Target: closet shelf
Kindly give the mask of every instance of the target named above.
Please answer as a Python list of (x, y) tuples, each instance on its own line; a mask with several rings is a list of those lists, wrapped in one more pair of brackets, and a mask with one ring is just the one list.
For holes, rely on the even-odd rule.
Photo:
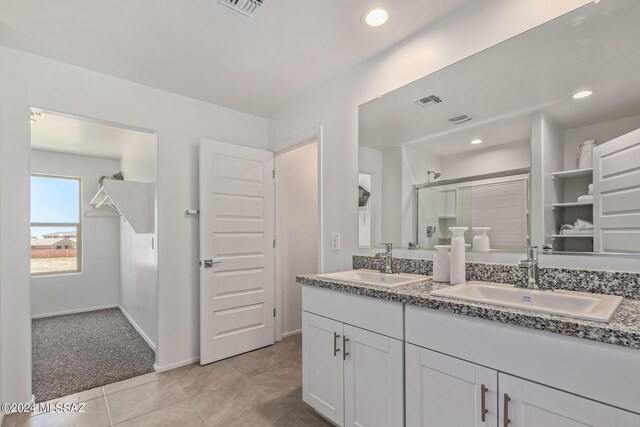
[(151, 187), (149, 183), (131, 181), (111, 180), (105, 179), (102, 186), (94, 198), (90, 201), (90, 205), (96, 210), (103, 210), (115, 212), (123, 217), (131, 226), (136, 233), (151, 233), (153, 229), (152, 213), (153, 215)]
[(563, 171), (552, 173), (552, 179), (566, 179), (583, 177), (592, 176), (593, 174), (593, 168), (589, 168), (585, 169), (579, 169), (573, 170)]
[(552, 207), (557, 208), (564, 208), (579, 207), (592, 206), (594, 202), (577, 203), (579, 202), (571, 202), (569, 203), (558, 203), (552, 204)]

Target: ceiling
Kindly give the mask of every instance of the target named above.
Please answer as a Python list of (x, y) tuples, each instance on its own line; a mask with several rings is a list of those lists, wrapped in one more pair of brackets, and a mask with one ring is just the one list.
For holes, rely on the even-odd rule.
[(380, 2), (376, 0), (268, 0), (250, 21), (235, 15), (214, 0), (55, 0), (0, 0), (0, 44), (26, 51), (118, 77), (260, 116), (269, 117), (290, 102), (330, 79), (390, 48), (412, 34), (473, 0), (403, 0), (384, 3), (391, 4), (389, 23), (373, 29), (361, 23), (362, 14)]
[[(383, 96), (360, 106), (360, 143), (371, 148), (382, 149), (405, 144), (436, 155), (447, 155), (482, 149), (488, 146), (528, 139), (530, 134), (530, 118), (533, 113), (544, 111), (560, 128), (568, 129), (640, 114), (640, 44), (628, 42), (640, 39), (640, 3), (623, 0), (611, 0), (586, 6)], [(439, 95), (444, 102), (425, 108), (415, 105), (414, 101), (431, 94)], [(447, 119), (466, 113), (473, 117), (473, 121), (460, 125), (450, 124)], [(594, 89), (594, 95), (583, 100), (572, 100), (572, 94), (583, 89)], [(484, 139), (484, 144), (470, 145), (469, 141), (476, 138)]]
[(129, 144), (135, 143), (140, 138), (155, 138), (154, 134), (127, 129), (95, 121), (59, 114), (37, 109), (33, 109), (31, 128), (31, 145), (32, 149), (62, 153), (119, 160)]

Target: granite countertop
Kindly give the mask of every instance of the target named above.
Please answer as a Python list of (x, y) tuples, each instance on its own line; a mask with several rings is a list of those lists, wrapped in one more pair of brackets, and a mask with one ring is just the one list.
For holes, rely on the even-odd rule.
[[(394, 288), (387, 288), (360, 283), (323, 278), (313, 274), (297, 276), (297, 282), (307, 285), (416, 306), (495, 321), (518, 326), (557, 333), (636, 349), (640, 349), (640, 300), (624, 299), (608, 324), (536, 312), (441, 297), (431, 296), (432, 291), (452, 286), (447, 283), (434, 282), (428, 275), (423, 281)], [(567, 292), (561, 290), (555, 292)]]

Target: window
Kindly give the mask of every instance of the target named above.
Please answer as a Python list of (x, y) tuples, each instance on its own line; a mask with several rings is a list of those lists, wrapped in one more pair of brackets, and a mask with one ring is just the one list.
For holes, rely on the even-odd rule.
[(31, 178), (31, 275), (40, 275), (68, 273), (81, 271), (81, 180), (77, 178), (41, 175), (33, 174)]

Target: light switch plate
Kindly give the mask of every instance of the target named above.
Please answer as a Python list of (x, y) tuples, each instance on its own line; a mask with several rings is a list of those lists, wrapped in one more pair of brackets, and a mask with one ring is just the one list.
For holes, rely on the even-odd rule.
[(335, 251), (339, 251), (340, 249), (340, 233), (339, 233), (336, 232), (331, 234), (331, 250)]

